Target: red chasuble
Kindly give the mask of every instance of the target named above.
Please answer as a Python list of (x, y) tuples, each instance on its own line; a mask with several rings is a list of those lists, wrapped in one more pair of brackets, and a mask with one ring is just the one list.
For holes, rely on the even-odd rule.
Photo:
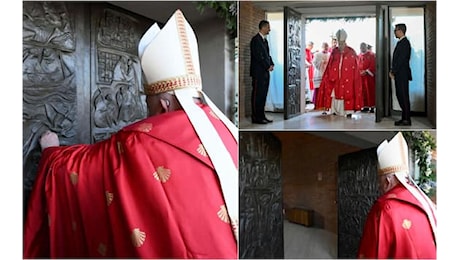
[(312, 65), (307, 69), (308, 73), (308, 86), (310, 90), (313, 90), (314, 88), (314, 81), (313, 83), (314, 71), (313, 58), (314, 58), (313, 54), (310, 49), (305, 49), (305, 58), (308, 63)]
[(371, 209), (365, 225), (358, 254), (358, 258), (411, 259), (415, 258), (432, 259), (436, 259), (436, 245), (430, 224), (428, 218), (421, 205), (405, 187), (400, 184), (378, 199)]
[(318, 90), (318, 95), (315, 101), (315, 108), (318, 109), (330, 108), (332, 99), (331, 98), (332, 91), (334, 90), (336, 100), (337, 99), (344, 100), (344, 110), (353, 110), (360, 111), (363, 105), (362, 94), (361, 79), (358, 66), (358, 57), (353, 49), (347, 46), (346, 46), (343, 53), (341, 53), (338, 47), (334, 48), (331, 54), (326, 68), (323, 77), (322, 81)]
[[(213, 166), (184, 111), (175, 111), (146, 119), (125, 128), (107, 140), (91, 145), (79, 145), (47, 148), (43, 152), (36, 181), (32, 192), (24, 230), (24, 258), (50, 257), (55, 258), (105, 257), (114, 258), (237, 258), (237, 248), (218, 179)], [(224, 125), (206, 106), (201, 106), (217, 130), (237, 166), (237, 143)]]
[(363, 95), (363, 107), (375, 107), (375, 69), (376, 71), (375, 62), (375, 55), (371, 52), (367, 51), (366, 53), (361, 53), (359, 56), (359, 68), (360, 72), (368, 70), (373, 74), (371, 76), (369, 73), (361, 74), (361, 78)]

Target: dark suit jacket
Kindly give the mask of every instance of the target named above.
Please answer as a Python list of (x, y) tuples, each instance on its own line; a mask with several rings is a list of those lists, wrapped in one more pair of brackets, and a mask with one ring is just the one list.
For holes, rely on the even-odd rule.
[(262, 77), (268, 75), (269, 71), (268, 70), (270, 66), (274, 64), (270, 55), (269, 52), (268, 42), (263, 39), (261, 35), (258, 32), (252, 39), (250, 45), (251, 58), (250, 65), (250, 77)]
[(401, 80), (412, 80), (412, 76), (410, 67), (409, 63), (411, 54), (411, 46), (409, 40), (405, 37), (399, 41), (396, 46), (393, 53), (392, 65), (391, 70), (395, 76), (396, 79)]

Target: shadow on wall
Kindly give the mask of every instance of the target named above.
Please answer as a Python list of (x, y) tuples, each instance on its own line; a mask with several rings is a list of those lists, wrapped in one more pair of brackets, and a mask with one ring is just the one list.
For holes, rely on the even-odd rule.
[(315, 211), (313, 213), (313, 227), (324, 229), (325, 229), (325, 220), (324, 216)]

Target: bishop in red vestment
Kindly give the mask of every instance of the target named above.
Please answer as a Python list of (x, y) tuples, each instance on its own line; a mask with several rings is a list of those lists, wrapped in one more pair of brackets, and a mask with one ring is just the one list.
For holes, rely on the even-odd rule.
[(323, 76), (321, 84), (318, 90), (317, 98), (315, 101), (315, 108), (326, 110), (331, 109), (331, 113), (343, 116), (351, 116), (352, 113), (356, 111), (360, 111), (362, 107), (362, 97), (361, 78), (358, 65), (358, 57), (355, 51), (350, 47), (346, 45), (346, 32), (342, 29), (337, 32), (337, 38), (339, 43), (339, 47), (333, 49)]
[(375, 62), (375, 54), (367, 48), (370, 46), (365, 43), (361, 43), (360, 48), (361, 52), (358, 57), (359, 61), (359, 69), (361, 77), (362, 88), (363, 94), (362, 93), (363, 101), (363, 107), (365, 111), (369, 110), (373, 113), (375, 106), (375, 69), (376, 71)]
[(384, 194), (373, 205), (368, 215), (362, 236), (358, 254), (358, 258), (383, 259), (412, 259), (416, 258), (427, 259), (436, 259), (436, 229), (437, 225), (435, 205), (416, 185), (408, 174), (408, 160), (407, 145), (401, 133), (398, 133), (391, 141), (383, 143), (377, 148), (379, 168), (379, 187)]
[[(161, 30), (156, 24), (142, 37), (139, 48), (142, 66), (148, 83), (145, 88), (150, 117), (126, 127), (108, 139), (91, 145), (56, 146), (59, 142), (55, 133), (47, 132), (40, 138), (43, 151), (36, 180), (33, 187), (24, 228), (24, 258), (237, 258), (238, 216), (237, 212), (238, 190), (236, 129), (214, 105), (201, 90), (201, 80), (199, 71), (198, 50), (194, 34), (179, 9)], [(165, 57), (173, 58), (176, 62), (168, 67)], [(168, 55), (161, 55), (169, 51)]]

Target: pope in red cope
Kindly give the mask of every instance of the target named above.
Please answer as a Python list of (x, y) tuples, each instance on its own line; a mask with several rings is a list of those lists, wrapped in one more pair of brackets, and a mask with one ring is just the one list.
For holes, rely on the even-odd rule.
[(91, 145), (85, 144), (60, 147), (57, 135), (51, 132), (45, 133), (40, 140), (43, 151), (36, 180), (33, 187), (24, 228), (24, 258), (237, 258), (238, 211), (237, 138), (237, 129), (215, 106), (202, 91), (197, 42), (193, 30), (178, 9), (161, 30), (156, 24), (147, 31), (139, 42), (139, 53), (142, 66), (147, 82), (145, 89), (150, 117), (126, 127), (108, 139)]
[(321, 110), (331, 110), (330, 112), (335, 115), (345, 116), (349, 116), (353, 113), (361, 110), (363, 104), (362, 95), (361, 77), (359, 72), (358, 61), (358, 57), (355, 51), (350, 47), (346, 45), (346, 41), (347, 35), (344, 29), (340, 29), (336, 34), (339, 46), (333, 49), (323, 76), (321, 84), (318, 90), (318, 95), (315, 101), (315, 108)]
[(408, 152), (407, 145), (402, 134), (398, 133), (390, 142), (385, 141), (377, 148), (379, 169), (379, 187), (384, 194), (375, 202), (368, 215), (362, 236), (358, 254), (358, 258), (377, 259), (436, 259), (436, 239), (437, 229), (436, 208), (434, 204), (416, 185), (409, 175)]

